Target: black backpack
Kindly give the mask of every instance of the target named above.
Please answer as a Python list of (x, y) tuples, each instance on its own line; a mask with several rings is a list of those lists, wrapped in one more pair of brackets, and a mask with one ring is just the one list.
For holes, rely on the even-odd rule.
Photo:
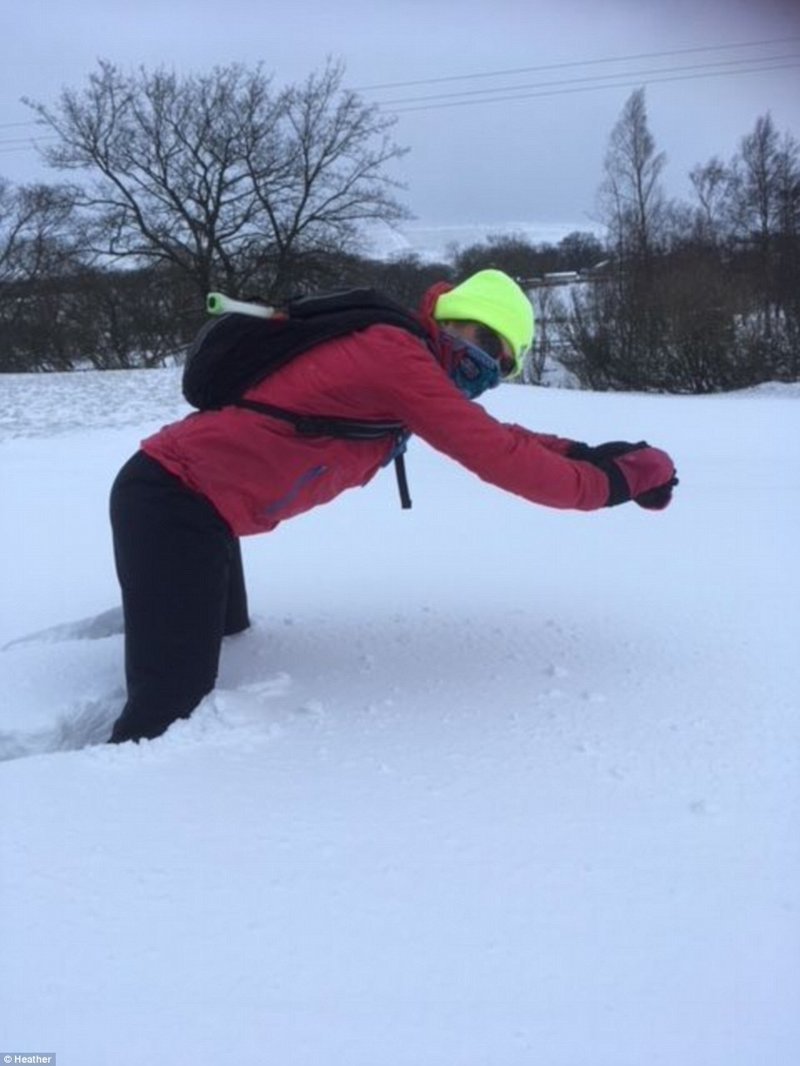
[(413, 315), (385, 294), (373, 289), (353, 289), (328, 292), (292, 299), (283, 312), (266, 318), (235, 311), (214, 318), (202, 328), (188, 349), (183, 372), (182, 389), (187, 402), (199, 410), (211, 410), (233, 405), (291, 422), (298, 433), (309, 436), (332, 436), (354, 440), (372, 440), (394, 436), (398, 450), (394, 457), (402, 507), (411, 507), (403, 459), (403, 451), (408, 434), (401, 422), (359, 421), (333, 417), (300, 415), (276, 406), (243, 399), (245, 392), (302, 353), (328, 340), (358, 331), (374, 324), (396, 325), (426, 341), (426, 330)]

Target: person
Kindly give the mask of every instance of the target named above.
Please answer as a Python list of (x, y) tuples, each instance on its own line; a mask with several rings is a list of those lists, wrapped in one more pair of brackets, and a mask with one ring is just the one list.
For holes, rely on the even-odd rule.
[[(273, 530), (279, 523), (329, 501), (347, 489), (366, 485), (391, 458), (397, 442), (302, 436), (287, 422), (237, 405), (193, 413), (147, 438), (115, 478), (110, 501), (115, 561), (123, 598), (127, 700), (110, 737), (112, 743), (158, 737), (177, 719), (187, 717), (215, 684), (223, 637), (247, 629), (249, 618), (239, 538)], [(364, 420), (396, 421), (489, 483), (543, 506), (588, 511), (632, 500), (654, 510), (668, 505), (677, 478), (668, 453), (643, 443), (612, 442), (596, 447), (498, 421), (474, 401), (482, 392), (518, 372), (534, 337), (533, 311), (528, 297), (506, 273), (484, 269), (455, 286), (442, 282), (428, 290), (416, 315), (425, 328), (424, 338), (392, 325), (380, 324), (316, 345), (250, 389), (244, 398), (302, 414)]]

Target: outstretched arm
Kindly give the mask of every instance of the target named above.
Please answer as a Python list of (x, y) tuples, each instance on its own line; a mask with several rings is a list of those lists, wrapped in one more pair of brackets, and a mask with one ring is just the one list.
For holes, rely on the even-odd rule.
[[(592, 510), (634, 499), (646, 506), (647, 493), (664, 487), (666, 505), (676, 473), (667, 453), (642, 445), (625, 444), (617, 455), (548, 434), (539, 434), (517, 425), (499, 422), (477, 404), (464, 397), (421, 345), (410, 339), (400, 358), (395, 344), (385, 355), (384, 367), (391, 366), (394, 372), (382, 374), (376, 384), (394, 415), (414, 433), (492, 484), (542, 505), (566, 509)], [(375, 353), (375, 365), (382, 365), (380, 355)]]

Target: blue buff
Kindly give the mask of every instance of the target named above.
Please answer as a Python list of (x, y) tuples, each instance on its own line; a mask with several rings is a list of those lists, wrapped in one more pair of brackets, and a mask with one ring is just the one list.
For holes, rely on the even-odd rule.
[(500, 372), (498, 362), (480, 348), (467, 342), (459, 341), (456, 351), (463, 350), (451, 375), (452, 380), (458, 389), (470, 399), (475, 399), (488, 389), (496, 387), (500, 382)]

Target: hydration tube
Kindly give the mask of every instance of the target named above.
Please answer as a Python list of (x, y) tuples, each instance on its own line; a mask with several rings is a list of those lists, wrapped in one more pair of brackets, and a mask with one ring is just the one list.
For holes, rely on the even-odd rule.
[(218, 292), (212, 292), (207, 295), (206, 302), (206, 311), (213, 316), (231, 313), (244, 314), (260, 318), (271, 318), (275, 313), (275, 309), (268, 306), (236, 300)]

